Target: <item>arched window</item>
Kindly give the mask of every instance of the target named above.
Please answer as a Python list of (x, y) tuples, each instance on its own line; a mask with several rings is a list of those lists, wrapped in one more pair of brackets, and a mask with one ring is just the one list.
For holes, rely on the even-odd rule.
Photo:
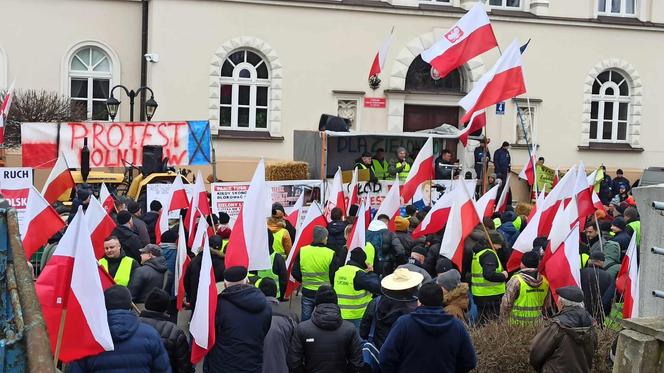
[(630, 83), (623, 74), (615, 70), (606, 70), (596, 76), (592, 89), (591, 111), (590, 122), (590, 132), (589, 137), (590, 141), (603, 142), (627, 142), (631, 98), (630, 93)]
[(230, 54), (222, 65), (220, 81), (220, 126), (229, 129), (254, 130), (268, 130), (268, 116), (270, 81), (270, 69), (265, 59), (254, 52), (249, 50), (239, 50)]
[(88, 120), (108, 120), (108, 115), (106, 107), (106, 101), (109, 96), (112, 76), (112, 62), (108, 54), (98, 47), (90, 46), (85, 46), (77, 51), (72, 57), (69, 64), (70, 97), (72, 106), (79, 106), (86, 111)]
[(452, 92), (462, 92), (462, 75), (459, 69), (453, 71), (443, 78), (435, 79), (438, 78), (436, 71), (432, 71), (432, 67), (418, 55), (409, 66), (406, 76), (405, 90), (411, 91), (439, 93)]

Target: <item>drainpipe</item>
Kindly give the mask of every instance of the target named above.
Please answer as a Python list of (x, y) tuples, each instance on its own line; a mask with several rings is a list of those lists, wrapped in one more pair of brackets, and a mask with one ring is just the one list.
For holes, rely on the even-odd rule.
[[(140, 73), (140, 87), (144, 87), (147, 86), (147, 61), (144, 55), (148, 53), (148, 24), (149, 4), (149, 0), (141, 0), (142, 10), (141, 33), (141, 54), (140, 58), (141, 62)], [(140, 94), (140, 121), (146, 121), (146, 116), (145, 109), (146, 93), (143, 89)]]

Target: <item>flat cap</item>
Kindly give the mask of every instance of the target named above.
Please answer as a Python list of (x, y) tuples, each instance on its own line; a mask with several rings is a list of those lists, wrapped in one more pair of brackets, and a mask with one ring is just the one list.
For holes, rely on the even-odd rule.
[(568, 286), (557, 289), (557, 294), (561, 297), (570, 301), (579, 303), (584, 301), (584, 294), (582, 290), (578, 286), (572, 285), (573, 286)]

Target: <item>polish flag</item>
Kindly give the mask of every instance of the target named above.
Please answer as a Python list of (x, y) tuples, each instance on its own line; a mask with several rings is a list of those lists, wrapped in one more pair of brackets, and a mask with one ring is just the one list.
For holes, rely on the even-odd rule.
[(577, 223), (571, 231), (567, 225), (553, 227), (561, 232), (568, 232), (563, 242), (556, 247), (550, 244), (551, 254), (549, 258), (544, 262), (542, 274), (548, 279), (550, 288), (553, 295), (557, 300), (557, 289), (562, 287), (575, 285), (581, 288), (580, 275), (580, 271), (581, 265), (579, 253), (579, 239), (580, 231), (579, 226)]
[(479, 2), (471, 9), (435, 43), (421, 54), (422, 59), (428, 63), (437, 70), (441, 78), (446, 76), (451, 72), (471, 59), (497, 46), (497, 42), (483, 4)]
[(526, 93), (525, 82), (522, 67), (522, 59), (519, 42), (515, 39), (504, 52), (492, 69), (490, 70), (476, 82), (472, 90), (463, 98), (459, 101), (459, 105), (465, 109), (466, 113), (461, 120), (462, 123), (469, 121), (473, 113), (479, 111), (497, 103), (507, 100), (522, 94)]
[(485, 127), (487, 122), (486, 119), (486, 114), (485, 109), (477, 112), (473, 113), (469, 124), (467, 124), (465, 128), (459, 132), (459, 139), (465, 148), (467, 145), (468, 139), (471, 133), (473, 133)]
[[(544, 184), (542, 188), (535, 201), (535, 204), (532, 209), (530, 215), (532, 216), (535, 212), (535, 210), (542, 207), (546, 196), (546, 184)], [(527, 220), (530, 221), (530, 220), (531, 219)]]
[(603, 211), (606, 215), (607, 214), (606, 210), (602, 202), (596, 193), (593, 190), (592, 195), (592, 202), (595, 209)]
[(580, 161), (577, 170), (577, 176), (575, 181), (574, 192), (578, 211), (578, 215), (583, 222), (587, 216), (593, 214), (595, 209), (592, 198), (592, 192), (593, 184), (589, 184), (584, 165), (582, 161)]
[(342, 214), (345, 215), (345, 197), (343, 188), (341, 167), (339, 167), (333, 178), (332, 183), (329, 187), (329, 192), (326, 200), (325, 209), (325, 214), (329, 221), (331, 221), (330, 214), (332, 209), (336, 207), (340, 208), (342, 210)]
[(102, 183), (99, 194), (99, 200), (102, 206), (106, 212), (110, 214), (111, 212), (115, 210), (115, 202), (107, 187), (104, 182)]
[(443, 194), (435, 203), (429, 212), (416, 228), (412, 231), (412, 236), (415, 240), (420, 237), (438, 232), (446, 226), (452, 208), (455, 200), (455, 195), (463, 188), (454, 188), (454, 189)]
[(93, 196), (91, 196), (89, 205), (85, 213), (85, 217), (89, 228), (91, 232), (91, 239), (94, 250), (95, 256), (98, 260), (104, 256), (104, 241), (113, 231), (116, 227), (116, 223), (110, 216), (98, 200)]
[(388, 226), (391, 231), (395, 231), (395, 226), (394, 221), (398, 215), (400, 211), (401, 203), (399, 192), (399, 180), (400, 179), (396, 178), (393, 183), (386, 196), (383, 200), (376, 213), (373, 220), (377, 220), (380, 215), (385, 215), (390, 218), (390, 222)]
[(28, 259), (44, 245), (47, 243), (48, 239), (65, 226), (65, 222), (56, 211), (39, 193), (32, 185), (29, 188), (27, 204), (24, 215), (24, 221), (21, 227), (21, 237), (26, 258)]
[(47, 202), (51, 204), (57, 201), (62, 194), (69, 189), (75, 187), (75, 183), (69, 169), (64, 155), (61, 152), (42, 190), (42, 194)]
[(386, 59), (393, 36), (394, 26), (388, 36), (384, 40), (382, 45), (378, 51), (373, 61), (369, 74), (369, 79), (373, 76), (377, 76), (382, 70), (385, 64)]
[(15, 79), (13, 80), (9, 88), (6, 92), (2, 102), (0, 105), (0, 144), (4, 144), (4, 130), (5, 122), (8, 116), (14, 94), (15, 83)]
[(493, 212), (495, 208), (498, 190), (500, 187), (500, 185), (496, 185), (484, 194), (476, 203), (477, 210), (479, 214), (480, 214), (484, 217), (491, 217)]
[(574, 165), (563, 177), (560, 181), (551, 191), (546, 197), (542, 205), (542, 214), (538, 227), (538, 236), (548, 236), (554, 219), (559, 206), (566, 200), (571, 199), (574, 195), (574, 186), (576, 179), (576, 165)]
[(37, 123), (21, 123), (21, 156), (22, 166), (26, 167), (50, 169), (54, 166), (58, 156), (58, 149), (57, 140), (59, 127), (56, 123), (51, 124)]
[(265, 165), (262, 158), (255, 171), (248, 189), (240, 212), (230, 236), (225, 255), (225, 267), (240, 266), (253, 270), (260, 270), (272, 268), (268, 246), (267, 225), (267, 219), (271, 214), (271, 190), (265, 180)]
[(205, 217), (210, 215), (211, 211), (202, 175), (200, 171), (198, 171), (187, 212), (185, 217), (190, 235), (189, 238), (189, 246), (192, 246), (193, 237), (190, 233), (195, 231), (195, 225), (197, 222), (200, 215)]
[(52, 351), (55, 351), (63, 313), (66, 312), (63, 326), (59, 359), (66, 363), (88, 356), (96, 355), (105, 351), (112, 351), (114, 347), (108, 323), (103, 291), (114, 284), (109, 276), (101, 275), (104, 271), (95, 258), (88, 226), (84, 220), (82, 208), (81, 207), (64, 234), (52, 256), (37, 279), (35, 286), (36, 294), (40, 304), (49, 336)]
[(353, 174), (351, 182), (349, 185), (349, 192), (348, 205), (347, 203), (348, 208), (353, 205), (359, 205), (359, 197), (358, 174), (358, 170), (356, 167), (353, 171)]
[(507, 205), (508, 201), (507, 197), (510, 190), (510, 179), (511, 175), (509, 173), (504, 183), (504, 186), (495, 208), (495, 212), (499, 212), (501, 213), (505, 212)]
[[(192, 315), (189, 329), (192, 337), (192, 343), (191, 362), (196, 365), (213, 347), (215, 343), (215, 320), (217, 304), (217, 291), (216, 282), (213, 271), (208, 239), (204, 234), (204, 242), (201, 267), (197, 292), (197, 299), (196, 306)], [(198, 225), (207, 225), (205, 219), (201, 217)]]
[(457, 267), (459, 271), (463, 271), (462, 265), (464, 242), (481, 220), (475, 207), (475, 203), (469, 195), (467, 189), (462, 187), (455, 192), (453, 198), (454, 199), (450, 213), (446, 230), (441, 243), (440, 254), (451, 260)]
[(556, 186), (558, 183), (560, 179), (559, 174), (559, 170), (557, 167), (554, 172), (554, 175), (552, 183), (552, 188)]
[(433, 140), (430, 136), (418, 153), (409, 172), (405, 182), (401, 191), (401, 197), (404, 202), (411, 200), (422, 183), (433, 179), (434, 172)]
[[(168, 222), (170, 212), (189, 207), (189, 201), (182, 179), (182, 175), (178, 174), (171, 185), (169, 192), (161, 202), (162, 204), (162, 208), (159, 214), (157, 224), (155, 224), (155, 233), (156, 243), (160, 244), (162, 234), (169, 229)], [(207, 201), (207, 195), (205, 197)]]
[(309, 208), (300, 228), (297, 231), (292, 248), (286, 260), (286, 264), (288, 275), (288, 284), (285, 293), (285, 297), (289, 298), (291, 293), (300, 285), (291, 275), (293, 266), (301, 247), (311, 244), (313, 241), (313, 231), (315, 226), (327, 227), (327, 220), (324, 215), (322, 207), (317, 202), (313, 202)]
[[(348, 250), (347, 259), (350, 258), (350, 251), (355, 248), (360, 247), (364, 249), (366, 245), (366, 229), (365, 214), (360, 213), (357, 218), (350, 233), (348, 242), (347, 246)], [(360, 205), (358, 212), (359, 211), (363, 211), (365, 208), (364, 204), (364, 200)]]
[[(369, 191), (366, 196), (364, 202), (365, 211), (364, 209), (365, 220), (365, 229), (368, 229), (368, 227), (371, 222), (371, 192)], [(357, 210), (361, 212), (363, 210)]]
[(187, 254), (187, 248), (185, 240), (185, 236), (184, 227), (182, 223), (182, 216), (180, 218), (177, 247), (176, 259), (174, 273), (174, 279), (176, 286), (174, 286), (174, 294), (176, 298), (176, 304), (178, 311), (182, 311), (183, 307), (185, 293), (184, 286), (184, 276), (190, 263), (190, 258)]
[(507, 271), (512, 272), (517, 271), (520, 267), (522, 257), (524, 253), (532, 251), (534, 239), (538, 237), (538, 228), (542, 213), (542, 210), (535, 208), (535, 212), (528, 219), (528, 223), (524, 229), (518, 237), (513, 245), (513, 249), (507, 264)]
[[(204, 243), (204, 237), (207, 237), (207, 231), (209, 227), (207, 222), (203, 216), (199, 216), (199, 221), (196, 226), (196, 230), (194, 235), (193, 233), (193, 240), (189, 239), (193, 243), (190, 247), (191, 251), (194, 255), (198, 254), (203, 247)], [(200, 223), (205, 222), (202, 224)]]
[(296, 231), (299, 227), (299, 218), (301, 214), (303, 208), (304, 202), (304, 191), (303, 189), (295, 204), (290, 210), (288, 214), (285, 219), (290, 222), (292, 226), (296, 228)]
[(535, 181), (535, 154), (533, 150), (531, 150), (527, 162), (522, 169), (519, 175), (519, 178), (527, 181), (528, 185), (530, 186), (534, 185)]
[(638, 254), (636, 242), (636, 235), (633, 234), (625, 256), (623, 259), (619, 273), (617, 277), (616, 284), (616, 288), (622, 288), (624, 302), (623, 309), (623, 319), (628, 319), (634, 317), (638, 317), (639, 313), (639, 271), (637, 257)]

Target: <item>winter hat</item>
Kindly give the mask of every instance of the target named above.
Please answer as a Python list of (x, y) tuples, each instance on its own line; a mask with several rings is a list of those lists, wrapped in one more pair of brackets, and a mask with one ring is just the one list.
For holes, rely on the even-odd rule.
[(90, 190), (85, 188), (79, 188), (76, 194), (77, 198), (81, 201), (84, 201), (88, 199), (91, 195), (92, 194)]
[(125, 210), (121, 211), (117, 214), (116, 219), (118, 224), (121, 225), (127, 224), (132, 218), (132, 214), (128, 211)]
[(625, 220), (621, 217), (618, 217), (614, 219), (611, 224), (621, 230), (625, 230), (626, 226)]
[(153, 244), (149, 244), (139, 250), (141, 254), (146, 253), (152, 254), (153, 256), (157, 256), (157, 257), (162, 255), (162, 251), (160, 247), (157, 245)]
[(413, 288), (421, 284), (424, 278), (422, 274), (416, 272), (410, 271), (406, 268), (397, 268), (393, 273), (385, 277), (381, 281), (381, 286), (386, 289), (391, 290), (403, 290)]
[(418, 254), (425, 256), (427, 255), (428, 251), (428, 249), (424, 246), (419, 244), (414, 247), (413, 246), (412, 252)]
[(151, 311), (159, 312), (161, 313), (166, 312), (169, 306), (170, 302), (169, 295), (163, 290), (159, 288), (154, 288), (149, 294), (146, 299), (145, 304), (145, 309)]
[(573, 285), (574, 286), (568, 286), (557, 289), (557, 294), (561, 297), (570, 301), (579, 303), (584, 301), (584, 294), (582, 290), (577, 286)]
[(267, 297), (276, 297), (278, 292), (276, 283), (272, 278), (266, 277), (267, 278), (262, 278), (257, 281), (257, 286), (260, 291)]
[(441, 287), (435, 284), (431, 283), (427, 283), (422, 286), (419, 290), (418, 295), (418, 299), (420, 303), (424, 306), (433, 307), (443, 307), (443, 299), (444, 295)]
[(454, 289), (459, 286), (460, 282), (461, 276), (458, 270), (454, 269), (451, 269), (447, 271), (438, 275), (436, 279), (436, 283), (447, 291), (450, 291)]
[(636, 203), (633, 197), (634, 196), (630, 196), (624, 201), (630, 206), (636, 206)]
[(437, 274), (441, 274), (446, 272), (454, 268), (452, 261), (448, 258), (443, 256), (438, 259), (436, 263), (435, 269)]
[(533, 241), (533, 248), (538, 248), (543, 249), (547, 246), (548, 242), (548, 240), (546, 236), (539, 236), (541, 237), (536, 237)]
[(162, 205), (160, 201), (156, 200), (155, 200), (150, 203), (150, 211), (157, 211), (161, 210), (163, 206)]
[(537, 251), (530, 251), (523, 254), (521, 261), (525, 268), (538, 268), (540, 260), (539, 252)]
[(489, 232), (489, 236), (493, 244), (504, 244), (504, 239), (502, 235), (498, 232), (494, 230), (490, 230)]
[(285, 214), (285, 210), (282, 204), (278, 202), (276, 202), (272, 204), (272, 207), (273, 215), (276, 215), (275, 211), (280, 211), (284, 214)]
[(230, 216), (227, 213), (223, 212), (219, 212), (218, 215), (220, 224), (228, 224), (230, 220)]
[(247, 276), (247, 270), (245, 267), (239, 266), (232, 266), (234, 267), (227, 268), (224, 273), (224, 279), (228, 282), (239, 282), (244, 280)]
[(612, 229), (611, 228), (612, 223), (607, 221), (600, 221), (599, 223), (600, 231), (604, 232), (608, 232)]
[(501, 216), (501, 222), (504, 223), (508, 222), (512, 222), (516, 219), (516, 215), (515, 212), (511, 211), (505, 211)]
[(140, 209), (140, 205), (135, 201), (131, 200), (127, 205), (127, 211), (128, 211), (133, 214), (137, 213)]
[(169, 229), (161, 235), (161, 243), (176, 243), (178, 236), (177, 232), (173, 229)]
[(591, 253), (589, 257), (590, 260), (603, 261), (605, 261), (606, 258), (604, 253), (598, 250), (591, 252)]
[(209, 239), (209, 247), (213, 249), (220, 249), (222, 245), (222, 238), (218, 235), (214, 234), (216, 235), (212, 235)]
[(107, 311), (114, 310), (130, 310), (132, 303), (132, 299), (130, 291), (126, 287), (119, 285), (113, 285), (104, 291), (105, 304)]
[(367, 258), (366, 254), (362, 248), (359, 247), (353, 248), (350, 253), (350, 260), (356, 263), (356, 264), (360, 264), (365, 265)]
[(619, 175), (623, 175), (623, 173), (624, 173), (622, 169), (617, 169), (616, 174)]
[(329, 285), (321, 285), (315, 295), (315, 305), (317, 306), (321, 304), (338, 304), (338, 298), (336, 293), (334, 289)]
[(322, 243), (326, 240), (328, 236), (328, 232), (327, 229), (321, 226), (315, 226), (313, 232), (313, 238), (312, 242), (315, 243)]
[(410, 225), (410, 221), (407, 219), (400, 216), (399, 216), (395, 218), (395, 223), (396, 231), (399, 232), (407, 232), (408, 229)]

